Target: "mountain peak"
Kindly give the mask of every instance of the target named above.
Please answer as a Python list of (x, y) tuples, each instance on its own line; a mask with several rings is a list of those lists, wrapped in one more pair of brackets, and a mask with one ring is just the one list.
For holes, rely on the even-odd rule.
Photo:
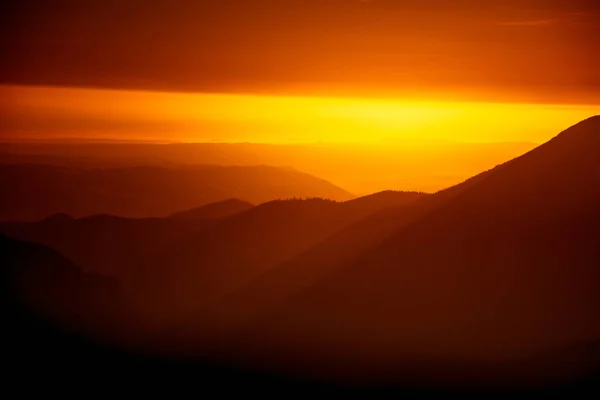
[(594, 115), (580, 122), (580, 124), (588, 124), (592, 123), (597, 125), (595, 126), (600, 126), (600, 115)]
[(552, 139), (524, 155), (506, 163), (502, 167), (509, 165), (514, 167), (518, 166), (520, 173), (526, 170), (542, 172), (547, 176), (553, 174), (549, 171), (553, 171), (554, 175), (564, 175), (566, 172), (556, 169), (559, 165), (561, 169), (586, 164), (589, 168), (598, 169), (597, 156), (600, 146), (600, 115), (596, 115), (581, 121), (564, 130)]
[(559, 135), (559, 137), (569, 136), (577, 134), (578, 135), (589, 135), (600, 136), (600, 115), (595, 115), (580, 122), (568, 128)]

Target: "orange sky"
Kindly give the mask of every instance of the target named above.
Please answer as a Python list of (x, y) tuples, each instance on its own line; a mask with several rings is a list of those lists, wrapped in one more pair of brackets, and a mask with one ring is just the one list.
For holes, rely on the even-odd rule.
[(293, 143), (332, 143), (411, 146), (417, 144), (437, 142), (529, 142), (542, 143), (567, 127), (600, 111), (599, 106), (469, 102), (432, 101), (405, 99), (371, 99), (344, 97), (311, 97), (264, 95), (190, 94), (137, 91), (11, 86), (0, 86), (0, 112), (3, 122), (0, 128), (1, 138), (5, 140), (36, 139), (79, 139), (144, 140), (162, 142), (244, 142), (288, 144)]
[[(232, 164), (261, 164), (292, 167), (328, 180), (358, 195), (389, 189), (433, 192), (450, 186), (522, 154), (581, 120), (600, 113), (600, 106), (431, 101), (408, 99), (379, 99), (371, 98), (226, 94), (201, 94), (0, 85), (0, 141), (67, 141), (83, 142), (103, 140), (126, 142), (244, 142), (282, 145), (305, 144), (310, 146), (271, 146), (238, 150), (249, 157), (231, 159)], [(182, 163), (207, 163), (203, 156), (184, 160), (170, 159)]]
[[(338, 182), (359, 193), (388, 188), (391, 181), (402, 185), (399, 189), (437, 190), (515, 156), (585, 118), (600, 113), (600, 23), (600, 2), (589, 0), (195, 0), (23, 0), (0, 5), (0, 55), (0, 141), (105, 140), (167, 142), (228, 142), (337, 144), (342, 161), (334, 172), (326, 162), (301, 164), (315, 174)], [(492, 151), (488, 157), (474, 147), (465, 152), (453, 143), (477, 143), (520, 142), (508, 151)], [(400, 156), (417, 164), (395, 168), (385, 182), (370, 182), (383, 165), (393, 165)], [(360, 182), (353, 180), (360, 171), (348, 172), (347, 165), (369, 163)], [(426, 146), (445, 149), (428, 159)]]
[(0, 66), (0, 82), (87, 87), (98, 87), (197, 92), (409, 98), (555, 104), (600, 104), (599, 36), (600, 2), (593, 0), (278, 0), (50, 0), (19, 0), (0, 7), (0, 25), (3, 29), (0, 51), (4, 58)]

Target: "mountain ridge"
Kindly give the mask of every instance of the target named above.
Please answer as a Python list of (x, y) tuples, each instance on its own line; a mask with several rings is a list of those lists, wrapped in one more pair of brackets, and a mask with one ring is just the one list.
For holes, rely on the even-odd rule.
[[(442, 357), (461, 356), (478, 359), (491, 365), (499, 360), (551, 349), (566, 342), (600, 339), (600, 322), (595, 314), (600, 304), (597, 294), (600, 271), (596, 270), (600, 259), (596, 241), (600, 238), (600, 165), (596, 156), (600, 150), (598, 117), (563, 131), (554, 139), (525, 155), (484, 173), (462, 184), (424, 199), (420, 203), (436, 201), (443, 195), (449, 198), (406, 225), (356, 258), (345, 263), (333, 273), (257, 317), (242, 331), (245, 338), (254, 335), (254, 344), (271, 356), (278, 351), (284, 366), (293, 363), (320, 365), (318, 371), (335, 370), (364, 374), (368, 368), (385, 375), (406, 349), (417, 354), (421, 351)], [(548, 367), (555, 371), (562, 367), (556, 363)], [(262, 340), (269, 341), (269, 348), (261, 347)], [(343, 367), (340, 360), (353, 360)]]
[(345, 200), (355, 197), (342, 189), (322, 179), (304, 173), (264, 166), (249, 167), (217, 166), (208, 168), (200, 166), (181, 168), (144, 167), (87, 169), (61, 166), (0, 164), (0, 186), (6, 188), (6, 195), (0, 198), (0, 220), (25, 221), (35, 221), (57, 213), (65, 213), (75, 217), (97, 214), (108, 214), (135, 218), (158, 217), (231, 198), (243, 198), (255, 204), (279, 198), (300, 197), (324, 197), (336, 200)]
[(248, 210), (254, 206), (253, 204), (236, 198), (232, 198), (215, 203), (213, 203), (183, 211), (177, 212), (169, 215), (168, 218), (177, 219), (190, 219), (207, 218), (211, 219), (216, 218), (221, 218), (233, 215)]

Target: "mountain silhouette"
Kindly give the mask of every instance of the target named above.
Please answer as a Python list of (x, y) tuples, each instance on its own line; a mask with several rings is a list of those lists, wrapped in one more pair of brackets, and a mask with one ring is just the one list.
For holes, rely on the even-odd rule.
[[(132, 314), (127, 313), (127, 303), (120, 294), (121, 289), (115, 281), (98, 275), (86, 273), (59, 253), (45, 246), (16, 240), (0, 234), (0, 314), (2, 318), (0, 337), (3, 364), (7, 367), (3, 373), (5, 389), (27, 390), (23, 383), (56, 382), (61, 388), (61, 392), (69, 391), (63, 381), (66, 376), (90, 387), (107, 388), (126, 387), (145, 392), (176, 383), (179, 388), (185, 387), (186, 391), (197, 390), (200, 382), (203, 391), (209, 389), (219, 390), (225, 382), (240, 384), (247, 388), (275, 391), (281, 387), (313, 390), (321, 387), (317, 384), (308, 385), (278, 376), (224, 366), (209, 360), (198, 359), (181, 360), (149, 355), (133, 350), (138, 343), (147, 339), (148, 331), (138, 331), (131, 323)], [(123, 336), (123, 332), (132, 328), (135, 336)], [(51, 390), (57, 387), (48, 383), (43, 390)]]
[(37, 222), (12, 222), (0, 223), (0, 231), (13, 238), (43, 244), (59, 251), (87, 271), (118, 277), (126, 274), (126, 268), (138, 261), (144, 256), (178, 241), (191, 234), (214, 224), (216, 219), (177, 219), (165, 218), (131, 219), (106, 215), (98, 215), (76, 219), (64, 214), (56, 214)]
[(388, 190), (346, 201), (344, 206), (360, 210), (364, 210), (367, 212), (371, 212), (383, 210), (389, 207), (396, 207), (414, 203), (416, 201), (426, 197), (426, 193), (414, 192), (407, 192)]
[[(128, 274), (127, 269), (145, 257), (152, 255), (160, 249), (166, 248), (179, 242), (188, 236), (206, 229), (209, 236), (210, 229), (220, 219), (251, 209), (254, 205), (235, 199), (231, 199), (171, 215), (167, 218), (131, 219), (107, 215), (97, 215), (77, 219), (65, 214), (56, 214), (36, 222), (10, 222), (0, 223), (0, 231), (13, 238), (43, 244), (59, 251), (87, 271), (118, 277)], [(406, 193), (389, 191), (349, 201), (343, 206), (348, 212), (355, 210), (357, 216), (364, 215), (372, 210), (406, 202), (411, 203), (424, 195), (417, 193)], [(235, 251), (235, 243), (230, 243), (230, 250)], [(257, 219), (254, 224), (260, 225)], [(324, 235), (330, 231), (325, 229)], [(286, 219), (282, 217), (283, 224)]]
[[(477, 372), (499, 367), (501, 372), (487, 377), (492, 380), (519, 379), (543, 371), (542, 378), (559, 375), (567, 366), (561, 362), (564, 356), (546, 358), (545, 364), (519, 362), (539, 354), (550, 354), (573, 343), (600, 341), (600, 269), (600, 207), (600, 162), (597, 156), (600, 150), (600, 117), (593, 117), (568, 129), (549, 142), (524, 155), (455, 187), (415, 202), (411, 217), (398, 219), (386, 237), (342, 263), (332, 271), (278, 304), (272, 305), (243, 329), (238, 339), (280, 367), (353, 378), (386, 380), (420, 365), (426, 380), (444, 379), (443, 365), (465, 365), (464, 381)], [(356, 230), (346, 243), (349, 249), (362, 237), (368, 242), (371, 232), (360, 229), (370, 220), (383, 218), (378, 214), (347, 228)], [(582, 371), (599, 366), (597, 358), (580, 367)], [(401, 217), (406, 213), (395, 210), (396, 215)]]
[(263, 166), (249, 167), (190, 166), (168, 168), (154, 167), (104, 168), (91, 169), (46, 165), (0, 164), (0, 186), (5, 189), (5, 195), (0, 198), (0, 221), (35, 221), (56, 213), (64, 213), (77, 217), (99, 214), (107, 214), (133, 218), (160, 217), (191, 208), (232, 198), (243, 198), (256, 204), (282, 198), (300, 198), (321, 197), (336, 200), (346, 200), (352, 198), (350, 194), (326, 181), (295, 170)]
[(213, 309), (213, 328), (218, 327), (215, 335), (219, 336), (257, 316), (302, 291), (341, 268), (384, 240), (398, 230), (414, 222), (443, 205), (487, 176), (488, 171), (458, 185), (432, 195), (426, 195), (418, 193), (384, 192), (348, 201), (355, 204), (366, 203), (376, 200), (390, 200), (399, 195), (412, 201), (401, 201), (397, 198), (395, 204), (384, 207), (365, 218), (359, 220), (339, 230), (321, 242), (264, 273), (245, 286), (227, 296)]
[[(422, 194), (395, 192), (388, 192), (361, 199), (344, 202), (337, 202), (321, 199), (297, 200), (279, 200), (263, 204), (246, 211), (221, 220), (209, 228), (188, 236), (177, 243), (149, 256), (137, 266), (128, 269), (135, 272), (131, 279), (133, 283), (145, 280), (145, 290), (149, 290), (145, 304), (170, 302), (175, 309), (182, 308), (186, 314), (197, 311), (218, 298), (233, 291), (246, 284), (259, 275), (309, 248), (333, 233), (366, 216), (394, 204), (407, 204), (421, 198)], [(152, 307), (154, 313), (160, 305), (156, 305)], [(136, 271), (143, 276), (136, 275)]]
[[(441, 201), (434, 196), (417, 193), (388, 191), (345, 202), (349, 207), (370, 205), (375, 206), (366, 218), (362, 218), (337, 231), (315, 245), (263, 273), (252, 281), (221, 299), (212, 310), (212, 327), (217, 329), (216, 335), (224, 334), (223, 330), (231, 330), (280, 303), (286, 299), (306, 289), (381, 241), (401, 226), (407, 224), (437, 206)], [(450, 197), (446, 195), (443, 199)]]
[[(125, 330), (125, 315), (124, 300), (119, 285), (115, 280), (99, 275), (84, 272), (61, 254), (43, 245), (15, 240), (0, 234), (0, 292), (3, 321), (2, 343), (12, 343), (3, 354), (10, 360), (25, 364), (39, 362), (43, 362), (47, 352), (54, 352), (54, 357), (59, 357), (60, 349), (52, 349), (57, 339), (76, 342), (93, 337), (99, 341), (115, 340), (120, 329)], [(116, 323), (120, 327), (115, 330)]]
[(214, 203), (188, 210), (175, 213), (170, 215), (169, 218), (178, 219), (186, 219), (190, 220), (197, 219), (217, 219), (227, 217), (248, 210), (255, 206), (248, 202), (236, 199), (229, 199), (220, 202)]
[[(535, 150), (434, 195), (390, 191), (341, 202), (321, 198), (277, 200), (255, 206), (232, 198), (159, 218), (133, 219), (102, 214), (79, 218), (59, 210), (35, 222), (1, 222), (0, 233), (1, 296), (9, 340), (19, 344), (11, 354), (11, 360), (24, 351), (28, 363), (45, 353), (57, 358), (60, 350), (48, 353), (57, 330), (46, 328), (55, 324), (70, 333), (62, 339), (78, 343), (82, 336), (124, 341), (133, 348), (185, 358), (201, 364), (206, 357), (228, 364), (361, 384), (479, 385), (556, 385), (600, 372), (600, 207), (600, 117), (593, 117), (568, 129)], [(42, 179), (32, 184), (62, 189), (66, 187)], [(223, 174), (218, 181), (238, 184)], [(41, 342), (28, 351), (26, 342)], [(77, 169), (60, 169), (78, 175)], [(147, 361), (148, 368), (158, 360)]]
[[(90, 169), (147, 166), (174, 168), (178, 166), (198, 164), (232, 166), (254, 166), (258, 165), (289, 166), (335, 183), (352, 193), (364, 195), (388, 189), (418, 190), (432, 192), (448, 187), (478, 173), (533, 149), (538, 144), (517, 142), (485, 143), (434, 142), (429, 145), (412, 143), (407, 146), (398, 142), (399, 138), (392, 138), (389, 143), (378, 145), (342, 145), (334, 143), (299, 144), (221, 143), (181, 143), (161, 144), (109, 142), (105, 143), (1, 143), (0, 148), (0, 159), (3, 164), (39, 164)], [(443, 171), (432, 166), (443, 166)]]

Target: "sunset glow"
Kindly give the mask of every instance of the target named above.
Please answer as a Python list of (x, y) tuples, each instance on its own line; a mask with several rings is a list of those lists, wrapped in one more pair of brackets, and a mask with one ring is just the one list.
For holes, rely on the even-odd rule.
[(5, 121), (2, 132), (3, 140), (56, 139), (173, 142), (246, 142), (284, 144), (299, 143), (381, 144), (409, 146), (425, 142), (529, 142), (540, 143), (549, 139), (558, 131), (599, 111), (599, 106), (436, 101), (426, 100), (221, 94), (192, 94), (134, 91), (36, 87), (2, 86), (0, 90), (0, 111)]
[(155, 384), (172, 393), (220, 393), (229, 387), (243, 390), (245, 396), (272, 394), (342, 395), (393, 391), (394, 397), (447, 394), (457, 398), (500, 393), (577, 398), (600, 388), (600, 0), (14, 0), (0, 4), (0, 309), (2, 317), (4, 375), (20, 393), (24, 387), (99, 388), (122, 394), (124, 386), (156, 396)]

